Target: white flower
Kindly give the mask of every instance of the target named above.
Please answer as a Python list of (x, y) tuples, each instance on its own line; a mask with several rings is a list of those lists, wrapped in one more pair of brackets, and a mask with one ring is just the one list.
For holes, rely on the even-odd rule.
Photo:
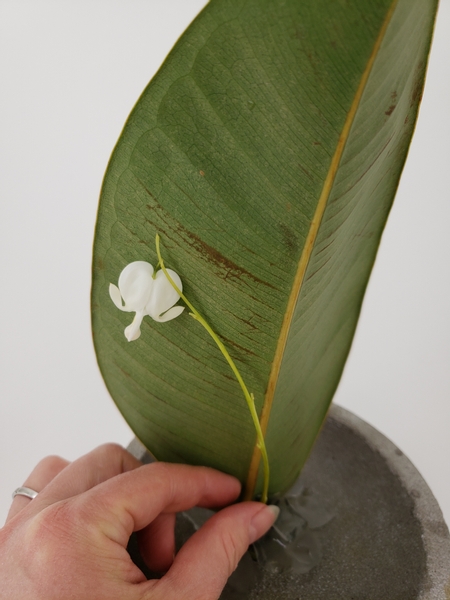
[[(143, 261), (137, 261), (131, 263), (124, 268), (119, 277), (118, 287), (110, 283), (109, 290), (110, 296), (117, 308), (123, 311), (136, 313), (132, 322), (124, 331), (126, 337), (129, 342), (138, 339), (141, 333), (140, 328), (144, 316), (149, 316), (159, 322), (166, 322), (180, 315), (186, 307), (173, 305), (181, 298), (165, 275), (162, 270), (157, 271), (155, 277), (153, 265)], [(182, 291), (182, 283), (178, 274), (170, 269), (166, 269), (180, 291)]]

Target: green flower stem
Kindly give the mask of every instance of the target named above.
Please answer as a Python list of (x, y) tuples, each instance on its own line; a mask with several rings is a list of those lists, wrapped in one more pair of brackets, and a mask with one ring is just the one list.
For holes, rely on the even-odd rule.
[(266, 446), (259, 419), (256, 410), (253, 394), (249, 393), (240, 373), (223, 343), (207, 322), (185, 296), (172, 279), (166, 269), (160, 251), (160, 238), (158, 234), (156, 236), (156, 248), (159, 264), (162, 270), (170, 283), (192, 312), (189, 314), (203, 326), (215, 342), (230, 366), (243, 392), (253, 421), (257, 436), (257, 445), (261, 453), (263, 464), (264, 481), (263, 482), (263, 490), (261, 500), (263, 503), (267, 503), (268, 496), (269, 476), (269, 464)]

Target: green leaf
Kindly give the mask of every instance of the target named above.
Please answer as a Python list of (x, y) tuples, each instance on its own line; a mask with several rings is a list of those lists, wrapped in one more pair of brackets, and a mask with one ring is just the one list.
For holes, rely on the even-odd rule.
[(185, 294), (223, 340), (255, 398), (269, 453), (272, 493), (286, 489), (298, 475), (322, 423), (338, 383), (351, 344), (364, 293), (407, 152), (421, 96), (437, 0), (212, 0), (181, 38), (134, 108), (111, 158), (102, 190), (94, 249), (92, 307), (94, 341), (100, 368), (111, 395), (137, 436), (158, 459), (209, 465), (230, 473), (247, 483), (248, 496), (261, 488), (259, 459), (254, 428), (238, 384), (214, 342), (186, 312), (171, 322), (160, 323), (144, 318), (141, 338), (128, 344), (123, 333), (133, 315), (118, 311), (107, 291), (128, 263), (140, 259), (156, 265), (155, 234), (160, 233), (164, 263), (181, 275)]

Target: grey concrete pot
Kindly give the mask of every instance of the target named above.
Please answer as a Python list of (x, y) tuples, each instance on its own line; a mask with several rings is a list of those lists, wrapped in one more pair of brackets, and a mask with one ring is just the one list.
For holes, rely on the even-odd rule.
[[(301, 485), (330, 515), (325, 524), (311, 525), (315, 546), (320, 548), (320, 558), (306, 573), (274, 572), (257, 566), (257, 576), (248, 586), (248, 579), (243, 585), (238, 581), (223, 592), (222, 599), (245, 598), (252, 600), (441, 600), (450, 599), (450, 537), (440, 509), (428, 486), (412, 464), (395, 445), (368, 424), (340, 407), (332, 406), (322, 431), (299, 479)], [(150, 457), (138, 441), (134, 440), (128, 449), (138, 458), (149, 463)], [(245, 566), (238, 577), (245, 579)]]

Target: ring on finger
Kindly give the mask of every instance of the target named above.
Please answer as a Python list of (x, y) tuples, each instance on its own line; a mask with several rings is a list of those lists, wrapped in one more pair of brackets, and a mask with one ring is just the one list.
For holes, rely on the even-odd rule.
[(24, 496), (30, 499), (34, 499), (38, 494), (38, 492), (28, 487), (22, 486), (20, 487), (19, 487), (13, 492), (12, 496), (13, 500), (16, 496), (21, 495), (19, 496)]

